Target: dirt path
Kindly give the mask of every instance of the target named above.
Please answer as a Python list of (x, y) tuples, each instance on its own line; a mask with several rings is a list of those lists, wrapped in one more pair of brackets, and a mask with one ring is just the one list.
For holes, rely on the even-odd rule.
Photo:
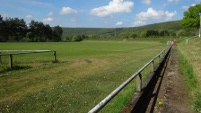
[(127, 104), (124, 108), (121, 113), (172, 113), (193, 113), (192, 108), (190, 104), (191, 99), (186, 89), (185, 90), (185, 86), (182, 75), (179, 71), (178, 56), (179, 58), (177, 50), (175, 46), (173, 46), (171, 52), (169, 62), (165, 62), (158, 68), (153, 77), (152, 80), (148, 86), (147, 85), (145, 90), (144, 88), (144, 92), (135, 93), (135, 94)]
[(185, 90), (185, 85), (183, 79), (181, 78), (183, 78), (180, 72), (179, 73), (178, 60), (178, 54), (177, 50), (175, 46), (173, 46), (171, 53), (171, 55), (170, 60), (165, 72), (159, 93), (157, 98), (157, 102), (154, 108), (154, 113), (191, 113), (193, 112), (190, 103), (191, 98), (190, 97), (188, 94), (186, 88)]

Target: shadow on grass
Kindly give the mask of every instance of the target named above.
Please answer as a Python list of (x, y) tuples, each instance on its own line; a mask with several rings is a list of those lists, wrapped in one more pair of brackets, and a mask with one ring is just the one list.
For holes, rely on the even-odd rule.
[(30, 69), (32, 67), (30, 66), (21, 66), (17, 65), (12, 68), (12, 69), (8, 67), (6, 67), (2, 70), (0, 70), (0, 74), (11, 71), (17, 70)]
[[(24, 70), (32, 68), (32, 67), (27, 65), (21, 66), (23, 65), (17, 65), (13, 66), (13, 68), (12, 69), (7, 66), (1, 65), (0, 66), (1, 67), (3, 67), (3, 69), (0, 69), (0, 74), (7, 73), (5, 72), (10, 72), (20, 70)], [(65, 63), (69, 61), (62, 61), (64, 62), (57, 60), (55, 61), (51, 61), (52, 64), (56, 64), (59, 63), (57, 64), (61, 63)], [(50, 62), (49, 60), (48, 62)], [(0, 77), (2, 77), (1, 75)], [(43, 61), (43, 63), (44, 63), (44, 62)]]
[(53, 63), (63, 63), (61, 61), (57, 60), (53, 61), (51, 62)]

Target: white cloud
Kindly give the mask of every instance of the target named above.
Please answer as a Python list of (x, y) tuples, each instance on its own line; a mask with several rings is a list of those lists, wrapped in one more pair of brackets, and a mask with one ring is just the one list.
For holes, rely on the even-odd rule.
[(189, 6), (182, 6), (182, 9), (187, 10), (188, 10)]
[(62, 7), (61, 11), (60, 12), (61, 15), (69, 14), (73, 14), (77, 13), (77, 11), (69, 7)]
[(35, 1), (31, 1), (31, 4), (37, 6), (51, 6), (51, 4), (43, 2)]
[(146, 25), (146, 22), (142, 21), (138, 20), (140, 21), (135, 21), (132, 26), (134, 27), (143, 26), (141, 25)]
[(168, 2), (176, 2), (176, 3), (180, 1), (181, 0), (168, 0)]
[(195, 6), (197, 4), (193, 4), (190, 6)]
[(164, 17), (165, 15), (165, 20), (171, 20), (173, 17), (174, 16), (178, 13), (175, 11), (171, 13), (167, 11), (166, 10)]
[(201, 2), (201, 0), (195, 0), (195, 2)]
[(90, 11), (90, 14), (95, 15), (101, 17), (109, 16), (115, 13), (128, 13), (132, 11), (132, 7), (134, 6), (134, 2), (121, 0), (111, 0), (113, 1), (109, 2), (109, 4), (105, 6), (100, 6), (102, 7), (95, 8)]
[(150, 5), (151, 4), (151, 0), (142, 0), (142, 4), (143, 3), (147, 5)]
[(43, 22), (50, 22), (54, 21), (54, 19), (50, 17), (43, 19)]
[(26, 18), (30, 19), (33, 18), (32, 15), (26, 15)]
[(122, 23), (124, 22), (120, 21), (115, 24), (118, 26), (120, 26), (124, 24)]
[(141, 20), (142, 22), (142, 20), (155, 19), (160, 19), (171, 20), (173, 16), (175, 16), (177, 12), (175, 10), (174, 12), (162, 11), (161, 10), (157, 11), (152, 8), (148, 8), (147, 11), (148, 12), (142, 12), (138, 14), (137, 15), (137, 20)]
[(53, 16), (53, 12), (49, 12), (48, 15), (49, 16)]
[[(188, 10), (188, 9), (190, 6), (182, 6), (182, 9), (187, 10)], [(192, 4), (191, 6), (195, 6), (197, 4)]]

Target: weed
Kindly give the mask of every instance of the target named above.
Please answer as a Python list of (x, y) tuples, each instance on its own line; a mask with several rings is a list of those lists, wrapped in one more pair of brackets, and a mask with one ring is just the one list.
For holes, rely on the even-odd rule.
[(197, 94), (196, 92), (194, 97), (196, 97), (194, 99), (193, 106), (196, 112), (200, 112), (201, 110), (201, 92), (197, 92)]
[(159, 107), (163, 107), (164, 102), (163, 101), (162, 99), (157, 99), (157, 106)]

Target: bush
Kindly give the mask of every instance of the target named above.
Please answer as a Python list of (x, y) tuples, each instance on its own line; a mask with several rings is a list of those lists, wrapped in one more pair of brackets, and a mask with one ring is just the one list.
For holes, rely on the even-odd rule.
[(82, 41), (82, 37), (80, 35), (77, 35), (73, 36), (72, 40), (73, 42), (77, 42)]

